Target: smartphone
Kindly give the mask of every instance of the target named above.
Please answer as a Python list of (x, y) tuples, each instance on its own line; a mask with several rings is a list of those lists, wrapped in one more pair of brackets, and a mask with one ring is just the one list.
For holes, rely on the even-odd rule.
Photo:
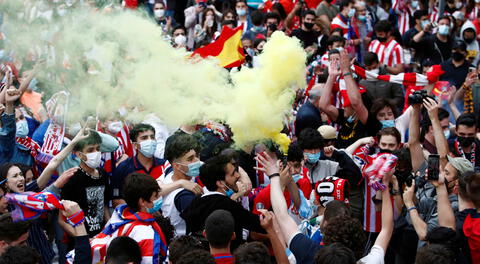
[(438, 154), (430, 154), (428, 158), (428, 166), (427, 179), (430, 180), (437, 181), (439, 178), (439, 167), (440, 163), (439, 156)]

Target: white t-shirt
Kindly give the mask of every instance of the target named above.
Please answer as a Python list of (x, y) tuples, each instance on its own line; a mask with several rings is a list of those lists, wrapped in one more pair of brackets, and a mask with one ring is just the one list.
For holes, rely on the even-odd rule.
[(374, 245), (371, 249), (368, 255), (359, 260), (357, 263), (374, 264), (384, 264), (384, 261), (385, 253), (382, 247), (378, 246), (379, 245)]

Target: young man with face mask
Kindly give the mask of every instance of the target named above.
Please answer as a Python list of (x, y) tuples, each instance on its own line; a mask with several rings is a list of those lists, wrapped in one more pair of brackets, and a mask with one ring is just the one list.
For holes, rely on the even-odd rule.
[[(424, 59), (425, 54), (424, 50), (413, 43), (413, 37), (421, 31), (430, 23), (428, 11), (426, 10), (416, 10), (413, 14), (413, 18), (416, 24), (411, 28), (404, 34), (402, 36), (402, 40), (405, 48), (409, 48), (414, 55), (413, 60), (418, 63), (422, 63)], [(426, 32), (427, 35), (430, 35), (430, 32)]]
[(424, 59), (429, 59), (434, 64), (439, 64), (451, 58), (452, 54), (453, 39), (451, 36), (451, 24), (450, 17), (446, 16), (443, 16), (438, 19), (438, 26), (436, 34), (431, 34), (433, 28), (431, 24), (425, 24), (419, 32), (413, 37), (413, 41), (411, 44), (414, 49), (419, 49), (425, 51)]
[[(165, 154), (166, 157), (172, 165), (173, 169), (174, 170), (159, 179), (164, 184), (172, 183), (176, 181), (183, 180), (191, 182), (195, 182), (195, 178), (199, 176), (200, 168), (203, 163), (199, 160), (200, 146), (196, 138), (191, 135), (185, 134), (175, 137), (169, 144)], [(175, 235), (178, 236), (185, 235), (186, 229), (186, 222), (179, 216), (190, 204), (195, 197), (194, 193), (183, 188), (179, 188), (164, 196), (161, 211), (163, 216), (169, 218), (171, 223), (175, 228)]]
[(240, 174), (230, 155), (225, 155), (221, 154), (206, 161), (200, 169), (200, 179), (208, 191), (200, 197), (195, 198), (187, 209), (181, 215), (187, 225), (186, 234), (203, 232), (206, 219), (212, 212), (218, 209), (223, 209), (231, 213), (235, 220), (235, 240), (232, 241), (232, 248), (235, 249), (240, 245), (243, 237), (242, 230), (244, 229), (265, 234), (265, 230), (261, 227), (259, 216), (252, 213), (244, 208), (241, 204), (234, 201), (228, 197), (228, 193), (234, 191), (238, 191), (237, 183), (240, 178)]
[(457, 138), (449, 141), (450, 152), (454, 156), (459, 157), (463, 157), (470, 161), (475, 168), (480, 168), (480, 140), (475, 136), (478, 131), (476, 123), (476, 117), (472, 114), (462, 114), (457, 119), (455, 131)]
[(470, 20), (466, 20), (461, 28), (460, 33), (460, 39), (464, 41), (466, 43), (467, 47), (467, 59), (471, 64), (476, 65), (478, 63), (480, 55), (479, 53), (480, 49), (477, 39), (477, 31), (475, 26)]
[(393, 35), (393, 28), (389, 22), (385, 20), (378, 22), (375, 26), (375, 31), (377, 39), (372, 41), (369, 46), (368, 51), (378, 54), (380, 56), (379, 59), (381, 65), (385, 65), (388, 72), (392, 74), (398, 74), (403, 72), (404, 70), (405, 59), (404, 58), (403, 49), (400, 45), (395, 39)]
[[(467, 60), (467, 50), (466, 45), (463, 41), (459, 40), (454, 42), (451, 52), (452, 52), (452, 56), (450, 60), (445, 61), (441, 64), (442, 70), (445, 71), (445, 74), (441, 75), (439, 81), (448, 81), (452, 85), (456, 87), (461, 87), (467, 76), (471, 67), (473, 67)], [(457, 104), (457, 107), (459, 107), (459, 110), (462, 111), (461, 105)]]
[(350, 23), (351, 19), (355, 16), (355, 11), (354, 2), (350, 0), (344, 0), (339, 3), (339, 9), (340, 11), (338, 15), (332, 20), (330, 28), (333, 30), (337, 28), (341, 28), (343, 33), (343, 37), (347, 38), (345, 39), (350, 39), (348, 35), (348, 32), (350, 27)]
[(102, 139), (95, 131), (91, 131), (88, 137), (80, 141), (75, 145), (74, 150), (75, 155), (80, 158), (80, 169), (78, 169), (69, 181), (62, 189), (62, 198), (68, 200), (77, 202), (85, 214), (85, 222), (87, 231), (90, 237), (92, 237), (100, 232), (104, 224), (109, 219), (108, 204), (110, 200), (110, 194), (108, 176), (104, 170), (100, 168), (101, 158), (100, 146)]
[(317, 43), (318, 37), (320, 33), (313, 30), (314, 25), (316, 17), (315, 13), (313, 11), (309, 10), (304, 12), (302, 15), (302, 20), (303, 22), (301, 28), (296, 29), (293, 31), (291, 36), (294, 37), (298, 38), (302, 43), (303, 48), (305, 49), (310, 48), (310, 49), (314, 48), (316, 43)]

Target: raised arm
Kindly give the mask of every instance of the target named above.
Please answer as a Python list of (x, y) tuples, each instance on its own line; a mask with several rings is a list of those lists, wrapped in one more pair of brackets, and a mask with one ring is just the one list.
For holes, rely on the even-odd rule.
[(440, 157), (440, 165), (441, 165), (440, 169), (443, 169), (447, 163), (447, 157), (449, 150), (447, 139), (446, 139), (438, 117), (438, 105), (436, 101), (430, 98), (426, 98), (424, 101), (424, 107), (427, 109), (429, 117), (430, 117), (434, 134), (435, 142), (437, 149), (437, 151)]
[(279, 224), (282, 233), (285, 241), (290, 241), (293, 236), (297, 233), (297, 226), (295, 222), (288, 213), (287, 203), (286, 203), (281, 187), (279, 172), (278, 160), (275, 158), (273, 158), (267, 154), (260, 154), (256, 156), (256, 160), (262, 165), (262, 168), (258, 168), (266, 173), (270, 177), (270, 189), (271, 187), (270, 196), (273, 210), (277, 218), (280, 219)]
[(326, 82), (323, 88), (320, 99), (318, 101), (318, 105), (321, 111), (326, 113), (330, 120), (336, 122), (339, 113), (337, 108), (331, 104), (331, 99), (333, 86), (338, 77), (341, 73), (339, 69), (339, 63), (332, 61), (329, 66), (328, 72), (329, 74)]
[(392, 204), (390, 199), (389, 182), (388, 177), (384, 177), (383, 183), (388, 187), (382, 191), (382, 200), (381, 221), (382, 225), (380, 233), (375, 241), (375, 245), (380, 246), (386, 253), (393, 231), (393, 211)]
[(410, 151), (411, 160), (412, 166), (413, 171), (416, 172), (421, 166), (425, 159), (423, 155), (423, 150), (420, 141), (420, 114), (421, 104), (416, 104), (412, 106), (411, 116), (409, 126), (409, 139), (408, 143)]
[(294, 17), (295, 17), (298, 10), (301, 9), (302, 5), (302, 2), (300, 1), (298, 1), (295, 5), (291, 12), (290, 12), (285, 20), (285, 24), (286, 28), (291, 28), (293, 27), (293, 23)]
[(277, 263), (282, 264), (289, 264), (288, 258), (286, 254), (286, 246), (282, 242), (278, 236), (277, 232), (274, 227), (275, 214), (271, 211), (261, 210), (260, 220), (261, 226), (267, 231), (267, 235), (271, 243), (275, 258)]
[(447, 227), (452, 228), (454, 231), (456, 227), (455, 224), (455, 217), (450, 201), (448, 197), (448, 192), (445, 183), (445, 171), (441, 170), (438, 181), (431, 181), (432, 185), (436, 187), (437, 196), (437, 200), (438, 222), (439, 226)]
[(407, 212), (410, 216), (412, 223), (417, 234), (420, 240), (424, 241), (427, 233), (427, 225), (424, 221), (420, 216), (417, 209), (414, 204), (413, 199), (415, 195), (415, 181), (412, 181), (412, 183), (411, 187), (406, 186), (406, 189), (403, 194), (403, 197)]
[(369, 113), (364, 104), (363, 103), (362, 98), (357, 85), (354, 79), (352, 74), (350, 65), (351, 65), (349, 56), (346, 50), (342, 50), (340, 57), (340, 66), (341, 72), (345, 82), (349, 99), (352, 107), (355, 111), (359, 120), (366, 125)]

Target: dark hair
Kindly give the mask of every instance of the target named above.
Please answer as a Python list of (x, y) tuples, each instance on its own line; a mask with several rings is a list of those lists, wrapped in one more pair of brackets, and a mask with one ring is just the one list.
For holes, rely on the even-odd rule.
[(326, 204), (324, 214), (324, 219), (327, 223), (336, 217), (341, 216), (345, 216), (350, 217), (351, 213), (349, 207), (342, 201), (336, 200), (334, 200)]
[(384, 128), (377, 133), (377, 137), (379, 142), (382, 136), (392, 136), (396, 138), (397, 144), (400, 144), (401, 142), (401, 136), (399, 130), (394, 127), (386, 127), (388, 128)]
[(355, 3), (351, 0), (342, 0), (344, 1), (336, 2), (337, 6), (338, 5), (340, 12), (342, 12), (344, 8), (349, 6), (351, 3)]
[(265, 41), (266, 43), (266, 40), (262, 38), (255, 38), (253, 42), (253, 48), (257, 48), (259, 45), (261, 43)]
[(30, 226), (30, 222), (26, 221), (21, 221), (15, 222), (14, 223), (10, 213), (6, 213), (1, 215), (0, 216), (0, 241), (4, 241), (8, 243), (9, 243), (13, 242), (17, 240), (23, 235), (29, 231)]
[(329, 59), (331, 56), (331, 55), (336, 54), (340, 54), (339, 50), (337, 49), (333, 49), (329, 51), (328, 54)]
[(413, 16), (415, 20), (417, 19), (421, 19), (421, 17), (426, 16), (428, 16), (428, 14), (427, 10), (416, 10), (413, 14)]
[(344, 44), (346, 43), (346, 41), (344, 37), (335, 35), (333, 35), (329, 37), (327, 41), (327, 46), (331, 46), (332, 45), (336, 42), (340, 42)]
[(102, 139), (99, 134), (95, 131), (91, 131), (88, 133), (90, 133), (88, 137), (79, 141), (74, 147), (73, 151), (83, 151), (85, 147), (89, 146), (90, 145), (99, 145), (102, 143)]
[(191, 150), (194, 149), (198, 156), (200, 153), (200, 145), (195, 137), (191, 135), (187, 134), (182, 134), (175, 137), (172, 137), (172, 139), (166, 147), (165, 150), (165, 157), (171, 164), (177, 159), (181, 157)]
[(366, 52), (364, 58), (364, 63), (366, 66), (370, 66), (375, 63), (379, 63), (379, 60), (377, 54), (372, 52)]
[(370, 110), (370, 113), (374, 115), (376, 118), (376, 116), (378, 113), (379, 112), (386, 107), (389, 107), (392, 111), (393, 113), (395, 118), (398, 117), (398, 112), (396, 107), (392, 100), (385, 98), (378, 98), (376, 99), (375, 99)]
[(35, 264), (40, 263), (40, 256), (35, 249), (28, 246), (11, 246), (13, 247), (8, 247), (5, 252), (1, 255), (0, 260), (0, 264)]
[(387, 20), (382, 20), (378, 22), (377, 23), (374, 28), (374, 31), (377, 32), (386, 32), (384, 33), (392, 32), (392, 27), (389, 21)]
[[(277, 10), (280, 18), (279, 21), (280, 23), (280, 20), (283, 20), (287, 18), (287, 14), (283, 5), (277, 2), (278, 3), (274, 3), (271, 9), (273, 10)], [(274, 11), (273, 13), (275, 13)]]
[(235, 227), (235, 222), (233, 217), (231, 213), (227, 211), (222, 209), (218, 209), (213, 212), (206, 218), (205, 223), (205, 229), (206, 237), (208, 241), (212, 248), (226, 248), (229, 244), (231, 240)]
[(200, 241), (196, 238), (191, 236), (183, 235), (176, 238), (170, 243), (169, 248), (169, 260), (173, 263), (177, 263), (178, 260), (184, 255), (189, 252), (196, 250), (202, 250), (202, 245)]
[(303, 150), (299, 147), (297, 142), (294, 142), (289, 145), (287, 156), (287, 161), (296, 162), (301, 162), (304, 158), (303, 154)]
[(148, 124), (141, 123), (136, 125), (130, 131), (130, 140), (133, 142), (137, 142), (137, 138), (138, 136), (141, 132), (152, 131), (153, 131), (155, 135), (155, 131), (154, 127)]
[(343, 244), (339, 243), (334, 243), (324, 247), (320, 250), (316, 254), (314, 259), (316, 264), (356, 264), (355, 256), (351, 249), (347, 248)]
[(442, 16), (436, 21), (439, 22), (444, 19), (447, 19), (449, 22), (450, 24), (452, 21), (450, 17), (451, 16), (445, 15)]
[(173, 28), (172, 33), (172, 35), (175, 31), (180, 29), (184, 31), (186, 35), (187, 31), (186, 29), (183, 25), (179, 24), (178, 24)]
[(339, 216), (330, 220), (326, 225), (323, 231), (324, 235), (324, 241), (325, 245), (328, 245), (339, 242), (353, 251), (356, 259), (360, 259), (363, 255), (364, 247), (366, 239), (363, 229), (362, 225), (358, 219), (347, 216)]
[(175, 263), (176, 264), (214, 264), (216, 263), (214, 257), (208, 251), (204, 250), (196, 250), (189, 252), (179, 258)]
[(302, 15), (302, 19), (303, 19), (308, 15), (314, 15), (312, 16), (316, 17), (316, 13), (312, 10), (308, 9), (310, 10), (307, 10), (303, 11)]
[(469, 127), (476, 127), (476, 119), (474, 114), (472, 113), (463, 113), (457, 118), (456, 123), (456, 127), (458, 130), (459, 125), (463, 125)]
[(268, 12), (265, 16), (265, 21), (267, 21), (269, 19), (276, 19), (278, 23), (281, 21), (281, 18), (279, 14), (274, 12)]
[(324, 145), (324, 141), (320, 133), (316, 130), (312, 128), (304, 128), (298, 137), (298, 141), (297, 141), (299, 146), (302, 150), (315, 149), (319, 149), (317, 148), (323, 149)]
[(207, 160), (200, 168), (200, 178), (202, 182), (209, 191), (217, 191), (217, 186), (215, 182), (225, 180), (225, 170), (228, 163), (233, 161), (226, 155), (218, 155)]
[(267, 247), (263, 244), (259, 242), (251, 242), (242, 245), (235, 251), (234, 256), (235, 260), (235, 264), (249, 264), (253, 263), (258, 264), (270, 264), (271, 262)]
[(457, 247), (458, 243), (457, 239), (457, 235), (456, 231), (449, 227), (437, 226), (427, 232), (425, 239), (429, 244), (438, 244), (443, 245), (447, 248), (452, 252), (454, 252)]
[(476, 208), (480, 208), (480, 173), (476, 173), (472, 174), (466, 174), (465, 176), (466, 188), (468, 196), (470, 199), (474, 204)]
[(449, 250), (445, 246), (438, 244), (430, 244), (423, 247), (418, 250), (415, 261), (416, 264), (449, 264), (454, 263), (453, 260), (454, 258)]
[[(10, 162), (7, 162), (0, 165), (0, 182), (4, 181), (7, 178), (8, 172), (12, 167), (18, 167), (20, 170), (20, 164), (18, 164)], [(7, 192), (6, 184), (6, 180), (0, 187), (1, 188), (5, 191), (3, 192)], [(25, 175), (22, 176), (26, 177), (25, 176)], [(21, 173), (23, 174), (23, 172)]]
[(165, 237), (165, 238), (167, 245), (168, 246), (174, 237), (175, 229), (173, 225), (171, 224), (170, 219), (161, 215), (157, 216), (155, 216), (155, 220), (161, 229)]
[(458, 187), (459, 194), (463, 199), (467, 199), (470, 200), (470, 199), (467, 192), (467, 183), (465, 179), (470, 177), (474, 177), (475, 172), (473, 171), (468, 171), (464, 173), (463, 174), (457, 171), (458, 177), (458, 181), (459, 189)]
[(140, 264), (142, 260), (142, 256), (140, 248), (137, 242), (133, 239), (127, 236), (120, 236), (112, 240), (107, 249), (105, 263), (109, 264), (109, 263), (113, 264), (120, 263), (127, 263), (131, 262)]
[(138, 203), (141, 197), (146, 201), (150, 201), (152, 194), (160, 192), (160, 188), (156, 180), (149, 175), (135, 172), (128, 175), (125, 179), (123, 186), (123, 196), (128, 207), (135, 212), (139, 212)]
[(264, 14), (263, 12), (259, 10), (256, 10), (252, 12), (250, 16), (251, 18), (252, 24), (255, 26), (261, 26), (264, 22)]
[[(420, 137), (420, 141), (423, 141), (426, 133), (428, 133), (428, 130), (429, 128), (432, 124), (427, 111), (424, 111), (422, 115), (421, 130)], [(449, 118), (449, 112), (443, 108), (438, 108), (438, 118), (440, 121), (446, 118)]]
[(341, 28), (333, 28), (335, 29), (331, 30), (331, 35), (336, 32), (341, 33), (339, 34), (343, 35), (343, 29)]

